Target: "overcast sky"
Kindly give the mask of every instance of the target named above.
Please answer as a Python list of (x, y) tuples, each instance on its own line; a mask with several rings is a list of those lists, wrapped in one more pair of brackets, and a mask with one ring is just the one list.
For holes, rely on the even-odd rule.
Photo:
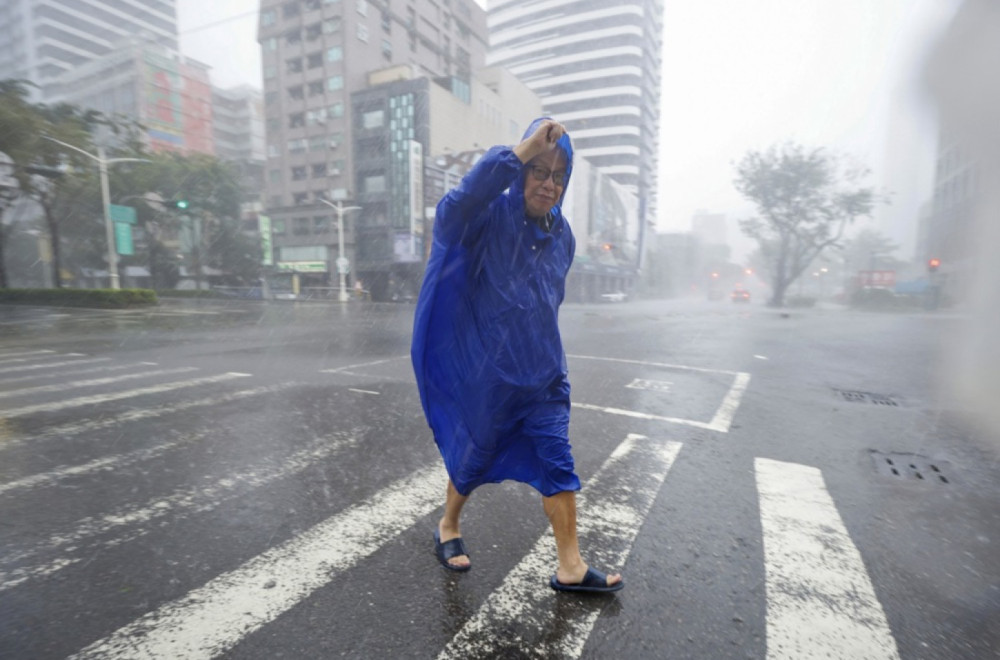
[[(958, 6), (955, 0), (665, 0), (658, 229), (683, 231), (689, 229), (691, 216), (699, 209), (728, 215), (729, 238), (738, 259), (753, 246), (740, 236), (735, 221), (754, 212), (732, 187), (733, 165), (746, 151), (789, 140), (850, 154), (873, 169), (872, 184), (895, 193), (893, 204), (864, 226), (879, 229), (904, 246), (899, 256), (911, 256), (918, 206), (930, 196), (934, 141), (932, 118), (920, 104), (917, 72), (929, 46)], [(182, 51), (212, 66), (213, 83), (224, 86), (245, 83), (260, 87), (260, 58), (256, 35), (258, 0), (177, 0)]]

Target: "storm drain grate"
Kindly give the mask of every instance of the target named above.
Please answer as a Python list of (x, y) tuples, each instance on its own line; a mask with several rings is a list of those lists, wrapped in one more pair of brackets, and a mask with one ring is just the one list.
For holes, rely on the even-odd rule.
[(869, 403), (886, 406), (900, 406), (899, 402), (890, 396), (868, 392), (853, 390), (846, 390), (836, 389), (835, 391), (845, 400), (849, 402), (860, 403)]
[(877, 472), (885, 476), (913, 481), (921, 481), (929, 483), (950, 484), (952, 480), (950, 473), (950, 465), (945, 461), (933, 460), (929, 458), (913, 454), (895, 453), (884, 453), (872, 450), (872, 459)]

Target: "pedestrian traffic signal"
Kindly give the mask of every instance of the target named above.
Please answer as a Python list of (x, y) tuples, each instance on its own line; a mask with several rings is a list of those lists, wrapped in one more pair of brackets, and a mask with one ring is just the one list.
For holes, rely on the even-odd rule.
[(928, 262), (928, 272), (936, 272), (940, 265), (940, 259), (936, 258), (931, 258)]

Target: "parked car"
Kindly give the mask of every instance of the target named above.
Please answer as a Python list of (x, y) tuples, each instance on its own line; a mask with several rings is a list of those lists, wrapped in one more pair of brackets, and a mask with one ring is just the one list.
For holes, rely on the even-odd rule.
[(730, 297), (733, 302), (742, 302), (749, 303), (750, 301), (751, 295), (749, 291), (745, 289), (739, 288), (735, 288), (731, 293)]

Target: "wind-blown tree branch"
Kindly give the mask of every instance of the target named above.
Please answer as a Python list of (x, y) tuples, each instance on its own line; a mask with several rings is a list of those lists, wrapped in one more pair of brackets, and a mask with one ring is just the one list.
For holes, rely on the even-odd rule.
[(771, 306), (782, 306), (787, 289), (823, 250), (839, 244), (846, 227), (859, 217), (870, 215), (876, 199), (872, 188), (859, 184), (869, 173), (863, 169), (843, 167), (840, 160), (821, 149), (809, 150), (795, 143), (786, 143), (763, 152), (749, 151), (737, 166), (737, 174), (734, 184), (737, 190), (756, 205), (759, 216), (739, 221), (740, 227), (746, 235), (758, 241), (762, 255), (767, 260), (772, 289)]

